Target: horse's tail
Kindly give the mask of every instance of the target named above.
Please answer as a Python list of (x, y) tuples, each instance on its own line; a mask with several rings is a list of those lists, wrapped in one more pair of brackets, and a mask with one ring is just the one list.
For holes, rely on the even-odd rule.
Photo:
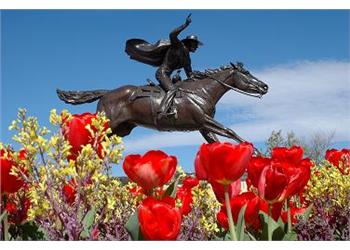
[(104, 90), (84, 91), (65, 91), (58, 89), (56, 91), (59, 98), (60, 99), (66, 103), (74, 105), (77, 105), (85, 103), (89, 103), (93, 102), (97, 100), (107, 93), (111, 91), (109, 90)]

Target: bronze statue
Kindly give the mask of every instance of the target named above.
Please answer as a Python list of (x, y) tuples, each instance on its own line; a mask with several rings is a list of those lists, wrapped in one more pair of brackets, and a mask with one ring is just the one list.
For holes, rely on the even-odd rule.
[(169, 35), (170, 41), (161, 40), (153, 45), (141, 39), (131, 39), (126, 42), (126, 52), (131, 58), (141, 62), (155, 66), (158, 66), (155, 76), (163, 90), (167, 92), (160, 105), (159, 114), (159, 119), (176, 114), (176, 109), (168, 113), (171, 103), (176, 92), (176, 88), (171, 79), (171, 75), (175, 70), (183, 68), (188, 78), (191, 78), (193, 74), (191, 64), (190, 52), (194, 53), (198, 47), (202, 44), (195, 35), (191, 35), (180, 41), (178, 36), (183, 30), (187, 28), (192, 21), (190, 13), (186, 19), (185, 23), (172, 31)]
[(196, 72), (191, 79), (175, 83), (177, 91), (174, 100), (174, 105), (178, 111), (177, 116), (170, 119), (157, 119), (157, 111), (165, 94), (164, 90), (158, 86), (140, 86), (126, 85), (114, 90), (78, 91), (65, 91), (57, 90), (58, 97), (67, 103), (76, 105), (85, 103), (89, 103), (100, 99), (97, 106), (97, 111), (103, 111), (110, 120), (110, 126), (114, 134), (121, 136), (129, 135), (133, 128), (137, 126), (142, 126), (163, 131), (193, 131), (198, 130), (208, 143), (218, 141), (217, 135), (219, 135), (230, 138), (238, 142), (245, 141), (233, 131), (219, 123), (214, 118), (216, 104), (225, 93), (229, 90), (233, 90), (251, 96), (260, 97), (268, 92), (268, 85), (256, 78), (239, 63), (235, 64), (231, 63), (230, 65), (216, 69), (203, 72)]
[[(215, 69), (210, 69), (203, 72), (192, 72), (189, 52), (194, 52), (200, 43), (196, 36), (190, 36), (181, 41), (177, 38), (178, 34), (192, 22), (189, 14), (185, 23), (170, 33), (170, 41), (161, 40), (153, 45), (141, 39), (129, 39), (126, 44), (126, 51), (131, 58), (144, 63), (159, 67), (155, 76), (161, 84), (156, 86), (149, 80), (149, 84), (142, 86), (126, 85), (114, 90), (76, 91), (63, 91), (58, 89), (57, 93), (60, 99), (67, 103), (75, 105), (93, 102), (100, 99), (97, 105), (97, 111), (104, 112), (110, 121), (110, 126), (114, 134), (123, 137), (130, 134), (133, 128), (137, 126), (142, 126), (163, 131), (199, 131), (208, 143), (218, 141), (217, 135), (227, 137), (239, 142), (245, 141), (232, 130), (217, 122), (214, 118), (216, 104), (228, 90), (234, 90), (240, 93), (255, 97), (260, 97), (268, 92), (268, 85), (259, 80), (243, 67), (242, 63), (233, 64)], [(173, 70), (184, 68), (188, 79), (182, 81), (178, 71), (171, 81), (170, 77)], [(163, 115), (170, 108), (176, 111), (174, 115), (163, 117), (158, 115), (160, 109)]]

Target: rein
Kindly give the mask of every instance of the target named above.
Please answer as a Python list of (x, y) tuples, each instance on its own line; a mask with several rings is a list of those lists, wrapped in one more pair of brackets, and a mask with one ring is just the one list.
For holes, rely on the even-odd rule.
[(216, 81), (226, 87), (239, 93), (249, 96), (259, 98), (261, 98), (261, 95), (259, 94), (257, 95), (245, 92), (239, 89), (235, 88), (231, 86), (224, 82), (228, 79), (229, 76), (230, 78), (230, 75), (228, 76), (223, 80), (225, 81), (222, 81), (211, 76), (208, 76), (208, 78), (209, 78)]

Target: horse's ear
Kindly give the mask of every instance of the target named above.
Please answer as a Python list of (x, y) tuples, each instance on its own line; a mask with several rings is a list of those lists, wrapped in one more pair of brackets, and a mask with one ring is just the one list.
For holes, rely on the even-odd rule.
[(230, 62), (230, 65), (235, 69), (237, 69), (236, 65), (234, 63)]
[(241, 62), (237, 62), (237, 67), (241, 69), (245, 68), (244, 67), (243, 63)]

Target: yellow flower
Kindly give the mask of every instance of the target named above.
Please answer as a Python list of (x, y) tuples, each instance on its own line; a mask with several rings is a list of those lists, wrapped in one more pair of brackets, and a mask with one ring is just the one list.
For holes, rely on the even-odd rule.
[(312, 170), (311, 177), (307, 186), (306, 191), (306, 200), (312, 201), (317, 198), (329, 197), (331, 201), (334, 205), (338, 205), (344, 207), (349, 206), (350, 184), (350, 175), (344, 175), (336, 168), (328, 163), (324, 163), (322, 166), (317, 167)]

